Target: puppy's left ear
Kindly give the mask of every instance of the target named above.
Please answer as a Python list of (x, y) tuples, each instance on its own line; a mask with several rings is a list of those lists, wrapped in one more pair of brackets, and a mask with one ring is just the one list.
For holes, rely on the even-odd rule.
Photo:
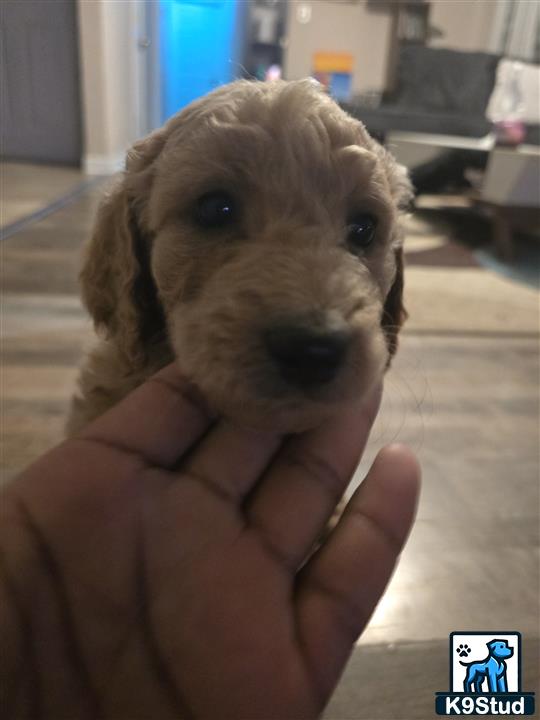
[[(398, 347), (398, 334), (408, 315), (403, 304), (404, 274), (404, 261), (400, 235), (402, 231), (399, 226), (396, 231), (398, 235), (394, 240), (401, 243), (394, 248), (396, 270), (394, 280), (385, 302), (381, 324), (386, 338), (389, 355), (388, 367)], [(408, 172), (405, 166), (398, 164), (391, 154), (386, 149), (380, 148), (380, 156), (388, 182), (391, 194), (400, 215), (409, 209), (414, 196), (414, 190), (409, 178)]]
[(408, 315), (403, 304), (404, 274), (403, 249), (400, 247), (395, 249), (395, 253), (396, 271), (394, 280), (385, 301), (381, 323), (382, 328), (385, 335), (389, 354), (388, 366), (397, 350), (398, 344), (398, 335), (400, 330)]

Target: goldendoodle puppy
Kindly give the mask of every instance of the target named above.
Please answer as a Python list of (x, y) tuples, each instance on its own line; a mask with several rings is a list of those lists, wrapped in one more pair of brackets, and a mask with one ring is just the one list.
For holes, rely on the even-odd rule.
[(367, 133), (363, 125), (346, 114), (311, 80), (294, 82), (262, 83), (240, 81), (224, 86), (186, 108), (130, 150), (122, 178), (102, 204), (82, 272), (83, 299), (103, 337), (83, 367), (67, 430), (73, 433), (107, 409), (162, 366), (175, 359), (185, 376), (196, 385), (217, 413), (256, 428), (295, 432), (317, 425), (339, 407), (366, 394), (380, 378), (396, 348), (397, 333), (404, 318), (402, 303), (402, 256), (399, 217), (412, 192), (404, 170)]

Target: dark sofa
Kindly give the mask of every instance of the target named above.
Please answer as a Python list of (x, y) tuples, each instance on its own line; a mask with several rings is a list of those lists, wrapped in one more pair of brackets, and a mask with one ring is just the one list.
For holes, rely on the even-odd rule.
[(486, 108), (495, 83), (499, 56), (481, 52), (464, 52), (413, 45), (406, 45), (400, 50), (395, 91), (376, 108), (363, 107), (360, 102), (340, 103), (348, 112), (362, 121), (373, 136), (382, 140), (388, 131), (400, 131), (461, 136), (479, 138), (489, 133), (491, 126), (486, 117)]

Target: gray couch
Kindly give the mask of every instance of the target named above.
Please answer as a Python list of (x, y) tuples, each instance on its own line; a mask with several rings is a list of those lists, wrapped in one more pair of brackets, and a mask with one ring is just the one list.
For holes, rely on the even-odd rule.
[(494, 87), (499, 56), (481, 52), (464, 52), (413, 45), (405, 45), (400, 52), (395, 91), (376, 108), (364, 107), (360, 102), (342, 103), (343, 108), (363, 122), (372, 135), (382, 140), (389, 131), (399, 131), (460, 136), (479, 138), (489, 133), (491, 125), (486, 118), (486, 108)]

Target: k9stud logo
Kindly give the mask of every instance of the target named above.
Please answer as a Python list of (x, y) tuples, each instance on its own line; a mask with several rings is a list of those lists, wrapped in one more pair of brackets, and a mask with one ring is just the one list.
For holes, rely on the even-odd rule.
[(502, 632), (455, 632), (450, 635), (450, 692), (436, 692), (436, 712), (440, 715), (529, 715), (534, 713), (534, 693), (521, 692), (521, 635), (517, 632), (500, 631)]

